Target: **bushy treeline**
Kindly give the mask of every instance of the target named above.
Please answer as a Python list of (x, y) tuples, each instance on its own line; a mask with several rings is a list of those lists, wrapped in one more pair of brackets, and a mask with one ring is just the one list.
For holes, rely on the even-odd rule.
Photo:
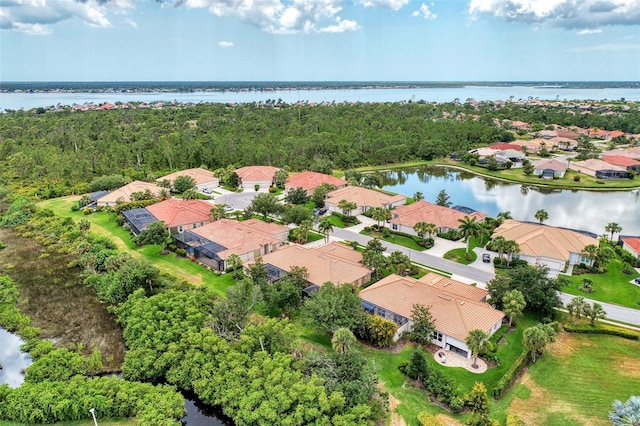
[(172, 386), (156, 385), (126, 381), (113, 377), (88, 378), (83, 376), (75, 376), (67, 381), (45, 381), (33, 383), (27, 382), (15, 390), (5, 385), (0, 386), (0, 419), (30, 424), (65, 422), (90, 418), (89, 410), (93, 407), (100, 418), (109, 418), (136, 417), (140, 424), (167, 426), (176, 426), (182, 424), (177, 420), (184, 415), (184, 398)]

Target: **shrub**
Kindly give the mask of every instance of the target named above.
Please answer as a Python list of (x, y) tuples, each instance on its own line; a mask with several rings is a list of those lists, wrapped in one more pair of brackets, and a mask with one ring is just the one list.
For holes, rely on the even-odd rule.
[(522, 418), (516, 415), (510, 414), (507, 417), (506, 422), (506, 426), (525, 426), (525, 423)]
[(573, 179), (575, 182), (579, 182), (581, 178), (580, 175), (574, 175)]
[(168, 250), (169, 250), (173, 252), (174, 250), (175, 252), (177, 248), (175, 244), (170, 244), (167, 246)]
[(93, 210), (89, 208), (85, 208), (84, 210), (83, 208), (83, 215), (88, 216), (86, 215), (91, 215), (93, 212)]
[(426, 412), (420, 412), (417, 417), (418, 422), (422, 426), (443, 426), (441, 422), (437, 420), (434, 416)]
[(125, 222), (126, 221), (124, 216), (120, 215), (118, 215), (115, 220), (117, 225), (120, 226), (122, 226)]
[(612, 335), (632, 340), (640, 340), (640, 334), (637, 332), (619, 327), (603, 324), (599, 324), (595, 327), (593, 327), (589, 324), (585, 323), (574, 325), (570, 323), (563, 324), (563, 329), (568, 332), (590, 334), (601, 334)]
[(186, 256), (186, 250), (181, 248), (177, 248), (175, 251), (177, 255), (184, 256)]
[(454, 229), (451, 229), (444, 233), (440, 233), (437, 235), (441, 238), (453, 241), (460, 239), (458, 231)]
[(268, 190), (270, 194), (271, 193), (275, 193), (277, 190), (278, 189), (274, 186), (270, 186)]
[(513, 363), (500, 379), (492, 390), (492, 394), (495, 399), (499, 399), (501, 398), (517, 376), (521, 368), (526, 365), (528, 358), (528, 351), (524, 351)]
[(393, 338), (397, 330), (397, 326), (394, 322), (386, 320), (380, 317), (374, 315), (369, 317), (365, 327), (365, 338), (376, 346), (382, 348), (390, 346), (393, 342)]
[(254, 186), (254, 190), (257, 192), (258, 190), (259, 192), (260, 186), (259, 184), (255, 184)]
[(80, 209), (80, 208), (78, 204), (79, 203), (73, 203), (72, 208), (71, 206), (71, 210), (72, 212), (79, 211)]
[(382, 234), (384, 238), (387, 238), (391, 236), (391, 231), (387, 228), (383, 228), (382, 230)]

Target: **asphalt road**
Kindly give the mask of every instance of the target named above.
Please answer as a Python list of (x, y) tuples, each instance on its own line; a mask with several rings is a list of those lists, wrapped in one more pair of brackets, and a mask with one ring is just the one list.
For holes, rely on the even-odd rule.
[[(450, 261), (427, 253), (418, 251), (383, 241), (381, 241), (382, 245), (387, 248), (386, 253), (390, 253), (396, 250), (400, 251), (409, 256), (411, 261), (467, 278), (478, 283), (486, 283), (493, 278), (495, 274), (469, 266)], [(640, 310), (620, 306), (602, 302), (585, 299), (590, 303), (600, 303), (605, 311), (608, 319), (619, 321), (638, 326), (640, 326)], [(337, 238), (349, 241), (356, 241), (362, 245), (366, 245), (372, 238), (347, 229), (335, 228), (331, 235)], [(565, 306), (574, 296), (560, 292), (560, 299)]]

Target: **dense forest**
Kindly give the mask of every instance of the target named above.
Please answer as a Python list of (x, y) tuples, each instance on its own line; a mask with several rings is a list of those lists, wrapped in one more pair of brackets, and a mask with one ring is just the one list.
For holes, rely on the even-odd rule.
[(0, 115), (0, 171), (5, 183), (23, 192), (47, 198), (72, 193), (87, 192), (87, 183), (97, 176), (121, 173), (132, 179), (151, 179), (167, 171), (202, 166), (212, 170), (229, 165), (266, 164), (298, 170), (308, 169), (322, 171), (444, 157), (454, 151), (464, 151), (476, 146), (512, 140), (515, 136), (503, 126), (503, 120), (519, 120), (542, 125), (556, 124), (621, 130), (631, 133), (640, 133), (640, 112), (634, 104), (607, 104), (607, 114), (600, 114), (599, 107), (586, 111), (571, 107), (482, 103), (371, 103), (316, 105), (289, 105), (274, 101), (267, 104), (244, 104), (238, 105), (206, 104), (158, 109), (131, 108), (106, 111), (73, 112), (70, 108), (57, 112), (36, 110), (12, 112)]

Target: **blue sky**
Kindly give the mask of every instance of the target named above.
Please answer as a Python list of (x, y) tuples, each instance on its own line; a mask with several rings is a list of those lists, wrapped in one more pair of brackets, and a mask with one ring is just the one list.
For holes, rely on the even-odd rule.
[(152, 81), (171, 80), (242, 81), (411, 81), (640, 80), (640, 0), (446, 0), (426, 2), (411, 0), (179, 0), (169, 1), (129, 0), (0, 0), (0, 81)]

